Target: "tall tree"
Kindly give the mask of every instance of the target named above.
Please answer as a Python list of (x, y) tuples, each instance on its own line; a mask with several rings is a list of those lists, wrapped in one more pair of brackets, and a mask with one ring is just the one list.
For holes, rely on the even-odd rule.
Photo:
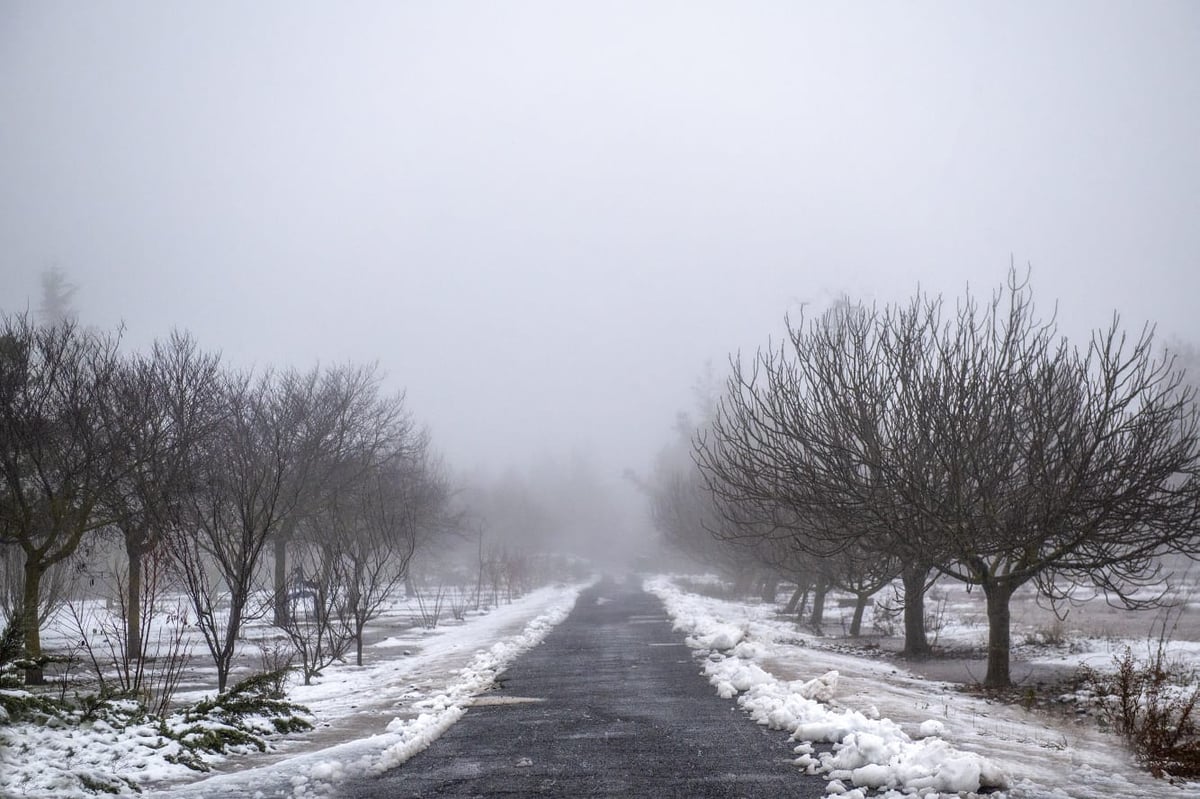
[(38, 309), (41, 325), (54, 326), (76, 321), (77, 314), (73, 302), (78, 287), (69, 281), (64, 270), (56, 265), (42, 271), (40, 278), (41, 297)]
[(416, 437), (413, 423), (406, 409), (404, 393), (386, 394), (383, 387), (384, 377), (376, 365), (345, 364), (323, 370), (316, 368), (304, 374), (291, 374), (288, 383), (289, 401), (303, 423), (297, 432), (296, 447), (305, 468), (294, 473), (292, 479), (303, 483), (292, 487), (300, 501), (282, 518), (272, 535), (274, 563), (274, 624), (284, 627), (288, 622), (288, 549), (306, 518), (323, 513), (323, 508), (383, 463), (414, 445)]
[(219, 691), (225, 690), (243, 624), (249, 616), (269, 610), (251, 606), (256, 574), (265, 545), (282, 520), (298, 508), (305, 472), (311, 468), (310, 453), (300, 446), (307, 407), (294, 401), (294, 375), (265, 375), (256, 378), (228, 374), (222, 388), (224, 411), (220, 425), (200, 449), (193, 489), (188, 492), (185, 521), (165, 539), (196, 614), (196, 620), (217, 671)]

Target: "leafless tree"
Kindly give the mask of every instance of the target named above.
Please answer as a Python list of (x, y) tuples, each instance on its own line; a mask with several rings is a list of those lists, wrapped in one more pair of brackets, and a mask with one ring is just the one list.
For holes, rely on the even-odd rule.
[(378, 615), (403, 582), (422, 534), (421, 524), (436, 514), (445, 497), (444, 486), (436, 476), (427, 471), (426, 450), (423, 442), (418, 450), (400, 455), (368, 477), (358, 498), (358, 521), (344, 540), (345, 577), (348, 588), (348, 609), (351, 636), (355, 643), (356, 664), (361, 666), (363, 661), (364, 630), (367, 624)]
[(364, 473), (356, 469), (357, 479), (326, 499), (319, 511), (308, 516), (300, 526), (293, 571), (305, 589), (303, 601), (293, 603), (285, 629), (303, 660), (306, 682), (327, 664), (341, 658), (353, 642), (357, 665), (362, 665), (365, 625), (378, 616), (403, 581), (414, 553), (436, 523), (449, 495), (444, 481), (428, 460), (428, 436), (409, 434), (393, 443), (392, 454)]
[(1156, 581), (1155, 558), (1173, 550), (1195, 555), (1200, 514), (1200, 447), (1194, 389), (1185, 386), (1170, 357), (1155, 357), (1151, 329), (1129, 339), (1116, 319), (1082, 351), (1057, 338), (1052, 324), (1037, 321), (1027, 284), (1012, 281), (983, 308), (969, 298), (961, 303), (956, 324), (941, 337), (939, 359), (942, 373), (933, 397), (941, 423), (930, 438), (944, 473), (934, 486), (916, 486), (910, 496), (954, 552), (942, 571), (984, 588), (989, 618), (988, 668), (985, 685), (1002, 686), (1009, 684), (1009, 602), (1015, 589), (1032, 581), (1052, 600), (1065, 599), (1080, 582), (1100, 586), (1112, 600), (1133, 608), (1143, 603), (1134, 592)]
[(123, 606), (126, 610), (125, 658), (136, 660), (142, 658), (143, 560), (155, 551), (167, 529), (178, 522), (196, 467), (194, 452), (204, 449), (204, 440), (215, 432), (222, 412), (220, 401), (221, 376), (218, 356), (201, 352), (190, 335), (176, 332), (165, 342), (156, 342), (149, 354), (132, 356), (123, 368), (116, 392), (117, 414), (120, 433), (116, 440), (117, 455), (129, 465), (106, 499), (124, 544), (128, 566)]
[(299, 501), (272, 534), (274, 562), (274, 622), (278, 627), (288, 624), (288, 548), (306, 517), (320, 514), (325, 506), (380, 464), (410, 444), (415, 434), (412, 421), (405, 408), (403, 394), (385, 395), (382, 388), (383, 376), (375, 365), (346, 364), (326, 369), (315, 368), (302, 375), (292, 375), (291, 398), (304, 422), (297, 439), (298, 455), (309, 466), (295, 473), (294, 479), (305, 481), (295, 488)]
[(225, 691), (239, 635), (248, 615), (269, 610), (252, 606), (255, 576), (265, 544), (284, 518), (297, 511), (305, 472), (313, 467), (302, 444), (309, 406), (297, 400), (303, 389), (292, 372), (277, 376), (268, 374), (255, 378), (245, 375), (227, 375), (221, 390), (226, 410), (214, 435), (207, 438), (197, 463), (183, 523), (165, 538), (196, 614), (196, 621), (218, 672), (218, 690)]
[[(23, 581), (20, 614), (26, 651), (33, 659), (42, 656), (39, 611), (43, 579), (49, 569), (71, 558), (87, 535), (116, 521), (101, 501), (122, 478), (129, 465), (117, 461), (113, 394), (120, 367), (117, 337), (80, 330), (72, 321), (52, 326), (35, 326), (27, 316), (4, 316), (0, 334), (0, 541), (18, 544), (24, 556)], [(27, 672), (27, 680), (35, 685), (44, 679), (40, 667)]]
[(882, 312), (844, 301), (809, 323), (789, 324), (786, 342), (760, 350), (750, 363), (734, 358), (726, 392), (710, 427), (696, 437), (695, 457), (718, 509), (745, 536), (788, 539), (798, 554), (824, 566), (815, 571), (857, 593), (861, 609), (871, 591), (899, 574), (906, 578), (906, 654), (917, 656), (927, 652), (922, 603), (926, 578), (936, 561), (926, 528), (905, 506), (892, 476), (913, 467), (921, 452), (906, 445), (910, 432), (898, 416), (911, 386), (911, 365), (923, 348), (931, 316), (911, 310)]

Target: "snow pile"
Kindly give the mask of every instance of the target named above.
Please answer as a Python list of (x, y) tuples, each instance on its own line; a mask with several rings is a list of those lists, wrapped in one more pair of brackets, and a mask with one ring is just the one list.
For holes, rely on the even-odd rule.
[(460, 673), (459, 679), (446, 692), (414, 704), (415, 708), (426, 711), (413, 720), (397, 719), (387, 726), (388, 732), (399, 736), (400, 740), (388, 747), (371, 767), (369, 772), (377, 774), (400, 765), (424, 749), (463, 715), (475, 696), (493, 685), (496, 677), (520, 654), (541, 642), (552, 628), (566, 618), (573, 607), (572, 603), (560, 606), (530, 622), (520, 635), (498, 642), (485, 652), (479, 654)]
[(0, 727), (0, 796), (84, 796), (94, 792), (119, 793), (137, 792), (147, 781), (188, 775), (194, 772), (178, 762), (190, 755), (179, 742), (160, 735), (156, 724), (142, 719), (134, 704), (116, 702), (111, 717), (68, 723), (53, 716), (44, 723), (22, 722)]
[[(759, 724), (789, 731), (798, 743), (796, 763), (811, 774), (825, 774), (830, 780), (828, 793), (864, 796), (861, 789), (901, 791), (908, 793), (967, 793), (1006, 788), (1011, 780), (997, 765), (975, 753), (959, 751), (939, 737), (940, 723), (931, 719), (920, 725), (916, 741), (891, 720), (832, 705), (838, 686), (839, 673), (833, 669), (808, 680), (780, 681), (760, 664), (771, 648), (752, 640), (753, 628), (750, 624), (734, 624), (713, 616), (705, 599), (679, 591), (665, 578), (654, 578), (645, 587), (660, 597), (675, 622), (675, 628), (685, 633), (690, 646), (708, 653), (702, 670), (723, 698), (737, 697), (740, 706)], [(833, 752), (815, 753), (812, 742), (834, 743)]]

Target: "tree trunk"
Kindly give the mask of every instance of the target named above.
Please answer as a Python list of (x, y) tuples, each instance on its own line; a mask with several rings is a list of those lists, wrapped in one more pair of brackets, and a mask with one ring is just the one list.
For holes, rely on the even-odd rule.
[(902, 578), (904, 593), (904, 629), (905, 643), (902, 655), (909, 658), (925, 658), (931, 654), (932, 650), (927, 638), (924, 615), (926, 581), (929, 571), (921, 568), (905, 569)]
[(218, 693), (223, 694), (226, 690), (243, 619), (246, 589), (231, 590), (228, 621), (225, 633), (222, 651), (214, 658), (218, 679)]
[(797, 586), (790, 598), (784, 609), (784, 613), (789, 615), (796, 613), (802, 598), (806, 597), (807, 593), (807, 587)]
[(287, 575), (287, 538), (282, 529), (273, 542), (274, 562), (274, 593), (273, 624), (278, 627), (286, 627), (290, 622), (290, 611), (288, 598)]
[(803, 592), (797, 604), (795, 611), (797, 618), (797, 622), (802, 622), (808, 602), (808, 597), (812, 588), (812, 584), (806, 584), (803, 589)]
[[(479, 532), (478, 549), (478, 566), (477, 581), (475, 599), (475, 611), (479, 612), (482, 600), (482, 588), (483, 584), (485, 563), (483, 545), (483, 532), (481, 528)], [(408, 568), (406, 563), (404, 577), (406, 585), (408, 580)]]
[(141, 604), (142, 582), (142, 545), (135, 537), (127, 535), (125, 539), (128, 564), (128, 578), (126, 604), (126, 622), (127, 626), (126, 657), (130, 662), (140, 662), (143, 657), (143, 642), (141, 638), (141, 629), (142, 609)]
[(818, 582), (814, 593), (812, 613), (810, 619), (810, 624), (815, 628), (819, 629), (823, 622), (823, 615), (826, 595), (829, 587), (827, 580)]
[[(24, 637), (25, 655), (31, 659), (39, 658), (42, 653), (40, 638), (39, 600), (40, 596), (40, 583), (45, 570), (42, 561), (31, 554), (27, 554), (24, 567), (24, 580), (22, 600), (20, 611)], [(38, 665), (25, 671), (25, 684), (30, 685), (45, 685), (44, 670)]]
[(761, 598), (764, 603), (775, 603), (777, 600), (778, 587), (780, 578), (772, 576), (765, 579), (762, 584)]
[(984, 686), (990, 688), (1006, 688), (1011, 685), (1010, 666), (1011, 622), (1010, 601), (1015, 587), (1006, 581), (993, 582), (989, 581), (982, 584), (985, 595), (988, 619), (988, 650), (987, 669)]
[(850, 637), (859, 637), (861, 633), (861, 629), (864, 612), (872, 594), (858, 594), (853, 616), (849, 631)]

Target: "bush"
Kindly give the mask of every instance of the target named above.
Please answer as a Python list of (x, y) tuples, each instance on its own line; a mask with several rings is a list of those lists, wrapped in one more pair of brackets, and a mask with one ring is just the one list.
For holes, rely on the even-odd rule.
[(678, 588), (684, 591), (715, 599), (728, 600), (737, 599), (737, 594), (732, 584), (711, 575), (697, 577), (675, 577), (674, 582)]
[(1117, 669), (1113, 674), (1101, 674), (1088, 670), (1085, 679), (1099, 700), (1101, 719), (1125, 739), (1139, 760), (1157, 777), (1187, 780), (1200, 779), (1200, 713), (1196, 710), (1200, 697), (1200, 673), (1168, 658), (1165, 640), (1161, 640), (1155, 652), (1145, 661), (1139, 661), (1128, 647), (1114, 659)]
[(1036, 646), (1052, 646), (1056, 647), (1066, 645), (1069, 639), (1067, 627), (1063, 621), (1057, 620), (1049, 625), (1039, 627), (1027, 633), (1024, 639), (1025, 644)]
[(221, 753), (239, 749), (267, 750), (265, 736), (311, 730), (313, 725), (302, 716), (309, 713), (308, 709), (283, 698), (282, 687), (287, 673), (283, 670), (254, 675), (236, 684), (227, 692), (197, 703), (163, 722), (159, 732), (181, 743), (190, 753), (177, 761), (192, 768), (208, 770), (201, 759), (191, 755), (197, 752)]

